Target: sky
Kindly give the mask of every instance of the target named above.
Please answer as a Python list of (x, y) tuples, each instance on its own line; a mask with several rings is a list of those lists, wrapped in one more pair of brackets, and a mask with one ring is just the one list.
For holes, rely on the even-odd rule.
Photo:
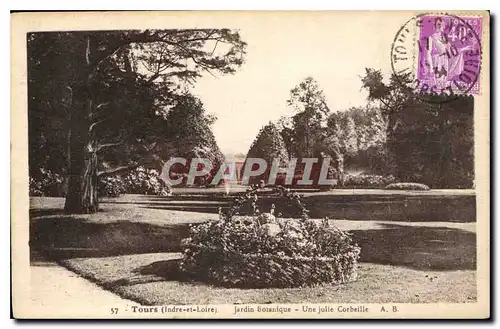
[(208, 113), (214, 113), (218, 118), (213, 128), (216, 139), (223, 153), (228, 154), (239, 152), (246, 153), (261, 127), (271, 121), (277, 120), (280, 116), (293, 114), (293, 110), (286, 105), (291, 89), (307, 77), (311, 76), (316, 79), (324, 91), (329, 107), (334, 111), (344, 111), (351, 107), (365, 105), (367, 93), (361, 89), (361, 79), (366, 67), (381, 69), (385, 76), (390, 73), (390, 48), (397, 31), (405, 21), (401, 16), (393, 17), (370, 12), (356, 15), (338, 12), (331, 15), (314, 15), (301, 17), (297, 15), (275, 17), (268, 15), (254, 17), (241, 20), (237, 27), (243, 40), (248, 43), (246, 61), (235, 74), (215, 77), (208, 75), (201, 78), (194, 87), (194, 91), (202, 100)]

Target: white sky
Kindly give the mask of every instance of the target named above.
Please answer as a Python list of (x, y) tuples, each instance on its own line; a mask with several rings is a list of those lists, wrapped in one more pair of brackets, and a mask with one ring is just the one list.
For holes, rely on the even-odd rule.
[(390, 15), (378, 13), (337, 13), (333, 15), (312, 16), (308, 18), (291, 15), (285, 18), (275, 19), (271, 16), (256, 17), (252, 20), (242, 19), (240, 30), (242, 39), (248, 43), (246, 61), (237, 73), (216, 78), (209, 75), (199, 79), (193, 91), (200, 96), (208, 112), (216, 114), (218, 118), (213, 128), (218, 144), (223, 153), (246, 152), (262, 126), (271, 120), (277, 120), (281, 115), (293, 113), (291, 108), (286, 105), (290, 90), (302, 80), (308, 76), (315, 78), (323, 89), (330, 108), (334, 111), (342, 111), (352, 107), (366, 104), (366, 92), (362, 90), (360, 78), (364, 73), (365, 67), (381, 68), (385, 75), (390, 73), (390, 49), (394, 36), (405, 21), (401, 16), (391, 19)]

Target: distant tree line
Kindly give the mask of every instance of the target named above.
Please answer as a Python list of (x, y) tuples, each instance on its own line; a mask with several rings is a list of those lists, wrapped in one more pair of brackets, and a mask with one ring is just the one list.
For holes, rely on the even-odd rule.
[(474, 183), (474, 140), (473, 119), (474, 103), (472, 97), (435, 95), (431, 100), (425, 101), (407, 89), (393, 75), (386, 84), (380, 71), (373, 69), (366, 69), (366, 73), (361, 81), (363, 86), (368, 92), (368, 104), (364, 107), (356, 107), (343, 111), (332, 111), (318, 83), (311, 77), (307, 78), (291, 90), (288, 104), (295, 112), (291, 115), (280, 118), (277, 122), (267, 124), (260, 132), (249, 150), (248, 157), (259, 157), (266, 158), (277, 154), (282, 162), (286, 162), (286, 158), (322, 157), (326, 155), (332, 159), (331, 168), (338, 180), (338, 185), (343, 186), (346, 170), (390, 177), (394, 176), (396, 181), (422, 183), (434, 188), (472, 188)]

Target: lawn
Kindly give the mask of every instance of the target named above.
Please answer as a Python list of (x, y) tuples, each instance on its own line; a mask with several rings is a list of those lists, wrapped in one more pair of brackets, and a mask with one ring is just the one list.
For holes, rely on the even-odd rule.
[[(176, 273), (175, 268), (176, 260), (182, 255), (177, 253), (150, 253), (98, 258), (81, 258), (66, 260), (62, 262), (69, 269), (125, 298), (130, 299), (145, 305), (184, 304), (222, 304), (247, 303), (390, 303), (476, 302), (476, 278), (473, 270), (448, 271), (415, 270), (402, 266), (383, 265), (370, 263), (361, 263), (358, 281), (342, 285), (329, 285), (310, 288), (266, 289), (232, 289), (215, 287), (200, 283), (183, 282)], [(456, 289), (458, 285), (462, 289)]]
[[(146, 305), (165, 304), (249, 303), (322, 302), (360, 302), (367, 303), (390, 302), (414, 302), (423, 303), (446, 302), (476, 302), (476, 245), (475, 222), (458, 223), (437, 219), (431, 222), (409, 222), (353, 220), (335, 220), (336, 225), (351, 232), (362, 249), (358, 281), (343, 285), (290, 289), (227, 289), (194, 282), (185, 282), (177, 272), (177, 261), (181, 257), (180, 240), (187, 235), (188, 224), (216, 218), (215, 213), (162, 209), (171, 202), (156, 197), (140, 196), (126, 196), (101, 203), (102, 212), (92, 215), (64, 215), (62, 211), (63, 200), (55, 198), (31, 198), (30, 243), (33, 250), (39, 251), (80, 275), (123, 297)], [(199, 200), (200, 207), (210, 205), (209, 200)]]

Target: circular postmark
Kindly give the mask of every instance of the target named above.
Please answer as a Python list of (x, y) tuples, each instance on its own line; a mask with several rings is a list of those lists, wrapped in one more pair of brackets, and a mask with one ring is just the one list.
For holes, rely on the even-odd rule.
[[(411, 92), (421, 99), (430, 102), (442, 102), (454, 99), (460, 95), (474, 95), (479, 93), (479, 77), (481, 66), (481, 48), (482, 22), (480, 17), (461, 17), (454, 15), (425, 13), (411, 18), (397, 32), (391, 47), (391, 66), (395, 80), (407, 91)], [(446, 97), (435, 97), (439, 95)]]

